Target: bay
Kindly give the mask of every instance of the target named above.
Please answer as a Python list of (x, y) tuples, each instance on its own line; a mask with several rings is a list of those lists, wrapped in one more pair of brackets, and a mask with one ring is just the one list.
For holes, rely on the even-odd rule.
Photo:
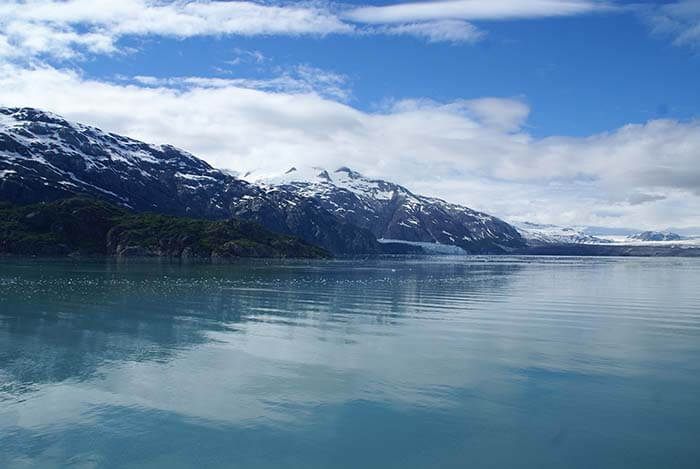
[(700, 261), (692, 259), (549, 258), (532, 257), (426, 257), (365, 260), (245, 262), (235, 265), (192, 265), (171, 263), (0, 259), (0, 468), (59, 467), (423, 468), (548, 468), (571, 467), (698, 468), (700, 457)]

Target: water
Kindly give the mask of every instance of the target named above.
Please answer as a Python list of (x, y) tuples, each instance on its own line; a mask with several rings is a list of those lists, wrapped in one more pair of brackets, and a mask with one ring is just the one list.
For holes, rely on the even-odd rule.
[(700, 457), (700, 261), (663, 259), (490, 258), (486, 257), (273, 263), (251, 262), (235, 266), (0, 260), (0, 467), (313, 468), (699, 468)]

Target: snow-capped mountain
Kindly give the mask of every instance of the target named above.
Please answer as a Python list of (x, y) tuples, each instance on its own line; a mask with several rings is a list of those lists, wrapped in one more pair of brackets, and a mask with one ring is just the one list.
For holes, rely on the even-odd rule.
[(52, 201), (77, 196), (100, 198), (135, 210), (211, 219), (234, 217), (257, 222), (275, 232), (297, 236), (311, 243), (341, 254), (378, 253), (397, 248), (397, 242), (405, 245), (406, 252), (477, 253), (525, 252), (531, 246), (571, 244), (602, 244), (608, 241), (575, 229), (524, 223), (516, 228), (496, 217), (438, 199), (415, 194), (403, 186), (383, 180), (368, 178), (346, 167), (330, 170), (319, 168), (293, 168), (278, 177), (255, 179), (255, 175), (240, 176), (237, 172), (216, 169), (191, 154), (168, 145), (153, 145), (66, 120), (59, 116), (31, 108), (0, 108), (0, 200), (20, 204)]
[(515, 223), (514, 225), (524, 239), (532, 246), (552, 244), (606, 244), (611, 242), (609, 240), (589, 235), (578, 229), (553, 225), (538, 224), (527, 222)]
[(341, 220), (371, 231), (378, 239), (416, 243), (429, 243), (459, 247), (469, 253), (492, 252), (508, 252), (524, 246), (524, 241), (514, 228), (498, 218), (438, 199), (415, 194), (404, 187), (387, 181), (367, 178), (346, 167), (333, 170), (314, 168), (292, 168), (281, 176), (256, 180), (262, 187), (277, 188), (314, 201)]
[(168, 145), (153, 145), (102, 131), (97, 128), (70, 122), (53, 114), (30, 108), (0, 108), (0, 200), (21, 204), (43, 202), (78, 196), (100, 198), (135, 210), (211, 219), (235, 217), (257, 222), (275, 232), (293, 235), (337, 253), (378, 253), (381, 248), (372, 234), (365, 230), (343, 223), (313, 200), (276, 188), (263, 188), (216, 169), (191, 154)]
[(633, 241), (661, 242), (672, 241), (679, 241), (683, 239), (681, 236), (675, 233), (667, 232), (651, 231), (648, 231), (628, 236), (627, 239)]

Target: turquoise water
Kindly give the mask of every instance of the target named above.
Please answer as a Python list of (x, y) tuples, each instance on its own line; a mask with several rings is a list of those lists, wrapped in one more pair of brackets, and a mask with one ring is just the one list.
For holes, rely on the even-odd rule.
[(102, 467), (381, 468), (700, 468), (700, 261), (687, 259), (446, 258), (272, 263), (252, 262), (235, 266), (0, 260), (0, 468)]

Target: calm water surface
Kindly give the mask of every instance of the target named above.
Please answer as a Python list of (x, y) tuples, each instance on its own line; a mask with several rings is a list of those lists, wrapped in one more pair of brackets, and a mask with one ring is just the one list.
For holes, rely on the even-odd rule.
[(700, 260), (664, 259), (491, 258), (487, 257), (272, 263), (253, 262), (235, 266), (187, 266), (162, 264), (0, 260), (0, 467), (311, 468), (700, 468)]

